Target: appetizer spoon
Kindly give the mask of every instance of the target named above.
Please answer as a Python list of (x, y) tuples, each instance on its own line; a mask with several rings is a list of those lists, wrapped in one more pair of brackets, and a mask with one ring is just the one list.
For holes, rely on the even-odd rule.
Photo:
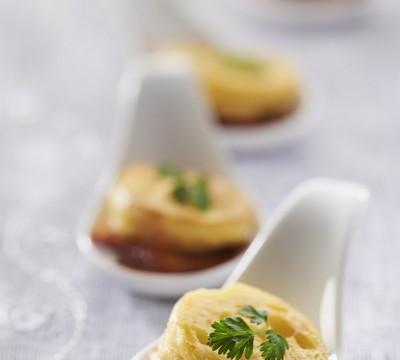
[[(341, 336), (341, 311), (343, 264), (348, 241), (358, 218), (369, 201), (369, 191), (362, 185), (327, 179), (314, 179), (305, 182), (293, 190), (286, 198), (246, 252), (225, 285), (240, 282), (251, 285), (280, 296), (302, 312), (319, 327), (330, 354), (330, 360), (336, 360), (341, 358), (340, 340)], [(149, 355), (157, 348), (157, 340), (139, 352), (132, 360), (150, 360)]]
[(128, 66), (119, 86), (118, 102), (118, 125), (114, 149), (95, 189), (93, 197), (83, 215), (77, 241), (79, 250), (88, 260), (108, 274), (137, 292), (149, 295), (176, 297), (191, 289), (210, 286), (220, 286), (231, 272), (239, 259), (239, 255), (221, 264), (208, 269), (186, 273), (160, 273), (136, 270), (120, 265), (114, 255), (102, 249), (94, 244), (91, 237), (91, 230), (104, 201), (107, 192), (125, 167), (132, 164), (170, 162), (180, 167), (200, 170), (212, 173), (229, 175), (227, 157), (216, 147), (211, 126), (211, 113), (194, 79), (189, 65), (178, 57), (158, 56), (146, 56), (146, 61), (139, 59)]

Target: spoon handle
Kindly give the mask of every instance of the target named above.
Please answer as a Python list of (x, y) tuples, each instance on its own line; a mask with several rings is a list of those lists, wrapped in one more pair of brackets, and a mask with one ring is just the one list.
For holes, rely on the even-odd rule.
[(239, 281), (262, 289), (282, 297), (301, 311), (319, 327), (330, 352), (338, 353), (341, 329), (340, 320), (343, 262), (347, 243), (360, 212), (365, 208), (369, 198), (369, 191), (362, 185), (335, 180), (321, 179), (313, 179), (305, 182), (292, 191), (253, 242), (228, 280), (226, 285)]

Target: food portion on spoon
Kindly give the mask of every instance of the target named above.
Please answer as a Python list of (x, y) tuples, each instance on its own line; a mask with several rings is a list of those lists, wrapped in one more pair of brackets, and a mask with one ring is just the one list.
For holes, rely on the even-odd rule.
[(299, 77), (296, 70), (292, 65), (281, 59), (262, 56), (244, 54), (222, 50), (203, 44), (188, 43), (167, 47), (163, 50), (185, 56), (193, 65), (198, 78), (215, 109), (219, 122), (225, 125), (247, 126), (284, 120), (299, 107), (301, 100), (301, 89)]
[(246, 248), (257, 230), (256, 215), (248, 198), (231, 180), (224, 176), (187, 169), (181, 169), (172, 164), (146, 164), (132, 165), (124, 169), (106, 197), (103, 207), (92, 230), (92, 238), (95, 244), (114, 253), (122, 265), (135, 269), (156, 272), (174, 273), (195, 271), (210, 268), (236, 257)]
[(147, 360), (216, 360), (231, 359), (238, 360), (242, 359), (255, 360), (328, 360), (328, 353), (321, 336), (313, 325), (297, 310), (280, 298), (245, 284), (238, 283), (225, 288), (216, 290), (202, 289), (190, 292), (183, 296), (174, 307), (165, 331), (160, 340), (157, 347), (147, 354)]

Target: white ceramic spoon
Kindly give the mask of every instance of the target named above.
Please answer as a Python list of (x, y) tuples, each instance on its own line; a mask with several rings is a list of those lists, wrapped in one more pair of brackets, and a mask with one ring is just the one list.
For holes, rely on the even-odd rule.
[[(343, 262), (349, 237), (360, 214), (368, 202), (369, 192), (365, 187), (357, 184), (325, 179), (314, 179), (306, 182), (297, 187), (284, 201), (247, 251), (226, 283), (230, 284), (237, 281), (258, 287), (281, 297), (303, 312), (306, 316), (318, 326), (331, 355), (331, 360), (340, 358), (342, 278)], [(137, 354), (132, 360), (148, 360), (148, 355), (158, 346), (156, 341)]]
[(157, 296), (176, 297), (191, 289), (209, 286), (220, 286), (231, 272), (239, 259), (239, 256), (220, 265), (204, 270), (178, 274), (159, 273), (135, 270), (120, 265), (111, 252), (105, 251), (94, 244), (91, 238), (91, 230), (108, 190), (115, 182), (116, 178), (127, 165), (146, 162), (155, 163), (166, 161), (171, 162), (181, 167), (203, 170), (212, 173), (227, 174), (228, 165), (227, 160), (215, 144), (211, 124), (211, 115), (187, 63), (176, 57), (153, 57), (145, 56), (146, 61), (139, 59), (130, 65), (119, 86), (118, 127), (115, 145), (108, 163), (95, 189), (93, 198), (84, 213), (78, 236), (78, 247), (83, 255), (95, 265), (136, 292)]
[[(289, 0), (267, 0), (263, 1), (251, 0), (225, 0), (217, 2), (174, 0), (166, 1), (174, 6), (176, 13), (184, 16), (194, 29), (210, 38), (215, 38), (219, 39), (224, 35), (223, 39), (231, 43), (238, 39), (234, 38), (241, 30), (251, 34), (261, 35), (271, 32), (271, 25), (284, 26), (298, 30), (303, 28), (317, 30), (325, 26), (331, 27), (355, 23), (364, 20), (374, 12), (374, 0), (323, 1)], [(224, 16), (220, 16), (223, 11)]]
[[(143, 49), (157, 49), (163, 44), (168, 44), (185, 41), (201, 43), (209, 43), (220, 47), (237, 48), (236, 37), (227, 42), (221, 40), (220, 34), (230, 33), (233, 31), (226, 31), (227, 27), (237, 26), (237, 22), (231, 21), (225, 24), (225, 19), (220, 16), (221, 11), (228, 10), (226, 4), (211, 1), (207, 4), (203, 1), (192, 2), (184, 0), (139, 0), (135, 1), (119, 0), (119, 8), (123, 23), (127, 25), (127, 33), (134, 35), (140, 34)], [(302, 88), (302, 101), (298, 109), (280, 121), (252, 126), (238, 127), (220, 126), (217, 120), (213, 119), (214, 130), (220, 145), (225, 148), (246, 151), (265, 149), (277, 147), (297, 141), (310, 132), (314, 127), (317, 120), (322, 117), (320, 113), (324, 107), (320, 102), (324, 100), (318, 87), (309, 79), (305, 79)], [(142, 55), (142, 61), (147, 62), (148, 58)], [(130, 74), (130, 69), (126, 77), (129, 82)], [(132, 39), (132, 43), (136, 43), (138, 39)], [(243, 51), (239, 45), (238, 51)], [(267, 58), (272, 55), (266, 54)]]
[(338, 26), (365, 20), (372, 12), (372, 0), (366, 0), (328, 1), (313, 1), (279, 0), (257, 1), (233, 0), (225, 0), (226, 5), (231, 7), (237, 10), (237, 15), (243, 15), (249, 17), (249, 19), (257, 21), (266, 25), (283, 25), (313, 28), (311, 27), (334, 26)]

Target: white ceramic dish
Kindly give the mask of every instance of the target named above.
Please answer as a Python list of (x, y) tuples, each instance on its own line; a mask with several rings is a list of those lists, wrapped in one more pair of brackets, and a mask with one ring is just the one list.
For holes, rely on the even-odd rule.
[[(190, 4), (184, 0), (169, 0), (174, 6), (177, 12), (182, 14), (192, 22), (201, 32), (209, 34), (211, 30), (207, 29), (210, 18), (216, 18), (224, 10), (230, 20), (220, 18), (220, 23), (223, 22), (225, 26), (229, 23), (235, 23), (235, 15), (242, 15), (252, 20), (257, 20), (266, 24), (276, 24), (308, 26), (330, 26), (353, 22), (361, 20), (367, 17), (372, 11), (372, 0), (337, 0), (333, 1), (323, 0), (316, 1), (298, 0), (225, 0), (219, 3), (211, 2), (195, 2)], [(230, 9), (234, 10), (235, 14), (228, 14)], [(218, 27), (215, 24), (212, 30)]]
[[(220, 148), (227, 151), (231, 149), (250, 151), (275, 147), (294, 142), (308, 133), (313, 127), (315, 120), (320, 117), (321, 107), (317, 91), (308, 86), (304, 86), (302, 90), (302, 100), (298, 109), (281, 120), (276, 122), (244, 127), (223, 127), (218, 124), (214, 114), (209, 107), (202, 91), (192, 92), (194, 96), (204, 97), (204, 99), (195, 99), (191, 100), (201, 103), (204, 108), (203, 113), (206, 117), (206, 121), (210, 123), (216, 134), (216, 139)], [(148, 54), (141, 57), (128, 66), (122, 77), (122, 81), (126, 84), (126, 93), (131, 92), (130, 88), (135, 88), (138, 75), (143, 69), (149, 73), (155, 70), (155, 73), (151, 76), (156, 77), (157, 69), (152, 70), (152, 67), (164, 58), (168, 59), (170, 56), (156, 55), (152, 55)], [(180, 69), (177, 65), (176, 72), (181, 71), (181, 76), (194, 76), (189, 73), (191, 68), (191, 64), (184, 64), (184, 59), (177, 58), (174, 60), (171, 56), (170, 61), (177, 61), (184, 68)], [(132, 105), (126, 102), (125, 107), (128, 112)]]
[(224, 148), (228, 148), (246, 151), (265, 149), (276, 147), (292, 143), (300, 139), (308, 133), (313, 127), (314, 123), (319, 116), (318, 102), (314, 96), (311, 96), (309, 92), (304, 88), (302, 102), (299, 107), (293, 113), (278, 121), (270, 123), (262, 124), (246, 127), (224, 127), (216, 126), (219, 142)]
[(370, 12), (371, 4), (371, 0), (356, 0), (326, 1), (322, 0), (318, 1), (278, 0), (253, 1), (237, 0), (225, 0), (231, 5), (235, 7), (243, 13), (247, 15), (265, 22), (282, 23), (293, 25), (330, 25), (346, 23), (363, 19)]
[[(154, 48), (164, 43), (180, 41), (208, 42), (215, 45), (221, 45), (231, 47), (236, 41), (225, 41), (217, 40), (221, 34), (228, 33), (236, 40), (235, 33), (239, 31), (237, 22), (234, 18), (230, 21), (219, 15), (224, 11), (228, 18), (230, 13), (225, 10), (233, 5), (222, 2), (216, 2), (169, 0), (164, 3), (157, 0), (143, 0), (135, 2), (124, 0), (124, 6), (119, 10), (130, 20), (128, 28), (140, 26), (142, 40), (144, 49)], [(269, 124), (259, 124), (255, 126), (233, 128), (218, 126), (217, 121), (213, 122), (220, 143), (223, 147), (245, 150), (276, 147), (290, 143), (297, 140), (309, 132), (317, 118), (321, 118), (319, 111), (321, 109), (316, 98), (321, 91), (312, 88), (306, 82), (302, 92), (303, 102), (299, 109), (280, 121)], [(131, 78), (132, 67), (131, 65), (123, 75), (127, 79)], [(147, 62), (152, 57), (143, 56), (141, 60)], [(143, 68), (137, 60), (136, 67)]]
[[(328, 347), (331, 360), (341, 359), (341, 312), (343, 264), (348, 240), (352, 233), (356, 221), (368, 202), (369, 193), (365, 186), (333, 180), (316, 179), (308, 181), (297, 188), (288, 196), (247, 251), (225, 284), (229, 284), (238, 281), (255, 286), (280, 296), (300, 310), (319, 327), (324, 340)], [(149, 360), (148, 354), (157, 347), (157, 340), (137, 353), (132, 360)]]
[(106, 193), (117, 177), (127, 164), (146, 162), (157, 163), (169, 160), (179, 166), (228, 175), (228, 160), (215, 145), (211, 123), (210, 114), (190, 69), (185, 62), (181, 62), (176, 58), (146, 57), (146, 61), (139, 60), (130, 66), (121, 81), (119, 89), (118, 117), (119, 123), (114, 150), (95, 190), (93, 198), (84, 213), (78, 236), (78, 248), (86, 258), (109, 275), (128, 286), (135, 292), (151, 295), (170, 297), (176, 297), (187, 291), (195, 288), (221, 285), (230, 273), (239, 259), (239, 256), (218, 266), (205, 270), (179, 274), (167, 274), (135, 270), (120, 265), (112, 254), (96, 246), (91, 239), (91, 230)]

